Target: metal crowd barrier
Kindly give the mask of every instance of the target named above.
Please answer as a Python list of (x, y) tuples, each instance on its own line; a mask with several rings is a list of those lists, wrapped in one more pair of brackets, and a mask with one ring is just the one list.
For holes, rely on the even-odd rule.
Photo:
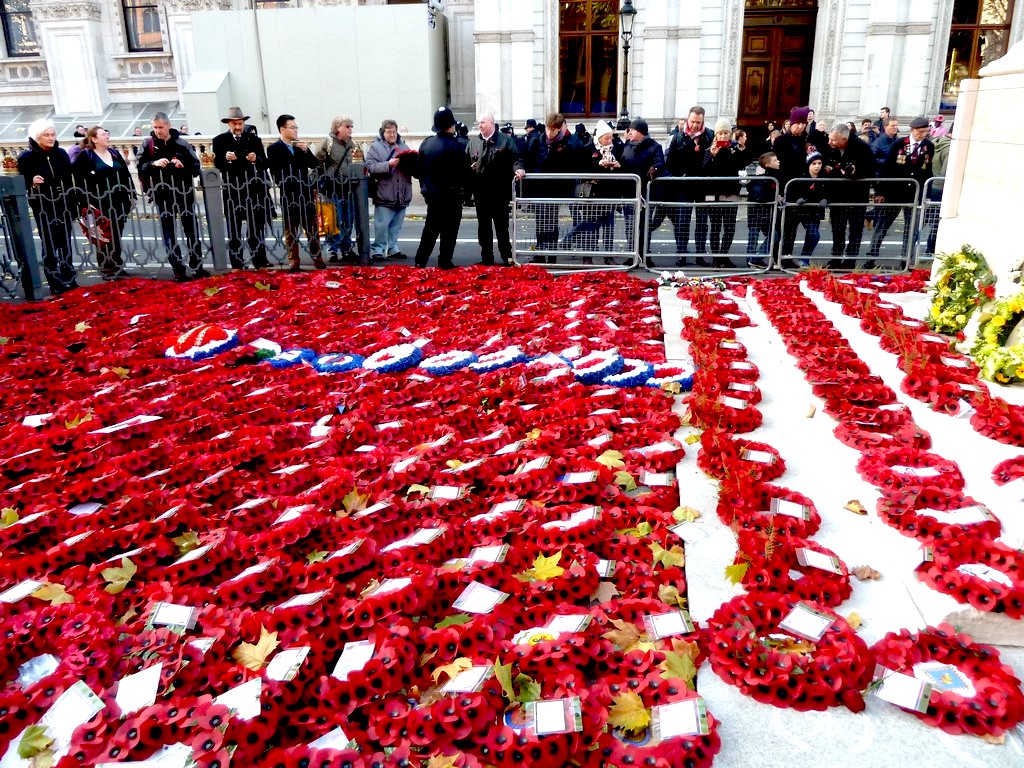
[(772, 244), (777, 240), (777, 216), (778, 182), (772, 176), (734, 176), (730, 177), (663, 177), (652, 180), (648, 190), (647, 215), (644, 230), (646, 234), (646, 262), (650, 269), (696, 268), (702, 271), (734, 274), (767, 272), (771, 267)]
[(927, 180), (924, 185), (917, 224), (918, 235), (914, 255), (914, 267), (926, 267), (930, 265), (935, 255), (935, 246), (944, 186), (945, 177), (934, 177)]
[[(301, 261), (309, 263), (309, 241), (304, 225), (317, 235), (325, 259), (328, 254), (328, 238), (319, 235), (314, 207), (294, 205), (283, 199), (280, 187), (267, 178), (247, 185), (227, 183), (216, 169), (203, 167), (198, 184), (185, 188), (163, 183), (152, 185), (144, 194), (135, 183), (129, 188), (120, 184), (92, 194), (82, 188), (70, 185), (48, 195), (34, 189), (22, 194), (33, 210), (31, 238), (44, 266), (44, 273), (52, 273), (50, 253), (64, 259), (62, 242), (69, 242), (71, 265), (77, 273), (100, 269), (105, 247), (111, 239), (120, 239), (121, 265), (132, 275), (168, 278), (172, 272), (161, 217), (168, 221), (170, 245), (185, 264), (189, 264), (193, 231), (201, 253), (201, 265), (208, 269), (228, 269), (231, 265), (228, 256), (228, 219), (231, 207), (240, 209), (244, 218), (239, 229), (244, 263), (251, 264), (255, 246), (262, 244), (270, 267), (288, 264), (284, 233), (285, 207), (300, 211), (295, 221)], [(343, 232), (348, 231), (355, 252), (368, 260), (370, 236), (365, 183), (360, 163), (343, 182), (337, 200)], [(10, 247), (0, 247), (0, 290), (13, 298), (19, 272)], [(288, 177), (285, 182), (300, 182), (311, 193), (306, 202), (312, 203), (312, 192), (320, 187), (315, 173), (305, 180)], [(6, 216), (0, 220), (5, 236), (8, 231)], [(317, 193), (315, 198), (330, 199)]]
[(575, 174), (542, 174), (530, 173), (514, 184), (512, 227), (513, 262), (520, 265), (530, 263), (575, 270), (630, 270), (640, 265), (639, 237), (642, 213), (641, 182), (638, 176), (631, 174), (599, 174), (590, 176)]
[[(914, 179), (868, 179), (851, 181), (840, 179), (815, 179), (815, 193), (809, 192), (809, 178), (797, 178), (788, 182), (784, 190), (779, 229), (781, 235), (775, 267), (784, 271), (795, 271), (808, 266), (822, 267), (834, 270), (871, 269), (884, 268), (891, 271), (907, 271), (910, 267), (915, 236), (920, 187)], [(803, 242), (798, 245), (799, 230), (803, 230)]]

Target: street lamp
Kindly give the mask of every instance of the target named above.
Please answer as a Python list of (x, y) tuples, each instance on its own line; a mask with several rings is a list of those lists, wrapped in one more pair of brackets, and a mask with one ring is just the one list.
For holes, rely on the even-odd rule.
[(628, 105), (628, 57), (632, 35), (633, 25), (637, 12), (633, 5), (632, 0), (624, 0), (621, 5), (619, 13), (620, 19), (620, 27), (623, 44), (623, 71), (622, 86), (621, 109), (620, 115), (615, 129), (621, 131), (628, 129), (630, 123)]

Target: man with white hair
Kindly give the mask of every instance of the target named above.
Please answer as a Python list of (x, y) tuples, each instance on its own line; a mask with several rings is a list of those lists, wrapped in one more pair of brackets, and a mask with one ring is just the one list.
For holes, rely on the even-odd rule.
[(514, 138), (498, 131), (493, 113), (485, 112), (478, 119), (479, 134), (470, 138), (466, 149), (471, 165), (474, 197), (478, 220), (478, 240), (481, 251), (481, 265), (494, 265), (493, 240), (497, 239), (499, 254), (504, 264), (510, 264), (512, 253), (509, 230), (509, 205), (512, 198), (513, 178), (521, 178), (525, 173)]
[(18, 170), (24, 178), (28, 194), (28, 201), (35, 217), (40, 239), (45, 277), (52, 294), (57, 295), (77, 287), (76, 274), (72, 261), (71, 231), (78, 212), (72, 210), (74, 195), (69, 192), (72, 185), (72, 166), (67, 154), (58, 144), (54, 124), (46, 119), (38, 119), (28, 126), (29, 147), (20, 154), (17, 161)]

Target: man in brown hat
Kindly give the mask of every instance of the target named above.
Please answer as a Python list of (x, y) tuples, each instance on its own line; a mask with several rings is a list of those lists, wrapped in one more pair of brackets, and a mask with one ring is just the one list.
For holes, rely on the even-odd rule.
[(247, 241), (252, 258), (252, 266), (258, 269), (269, 267), (264, 237), (268, 214), (267, 159), (263, 145), (254, 127), (246, 125), (247, 117), (238, 106), (229, 108), (228, 115), (220, 121), (228, 125), (228, 130), (214, 137), (212, 144), (215, 166), (221, 171), (223, 178), (223, 199), (228, 235), (228, 254), (233, 269), (244, 269), (241, 233), (242, 221), (247, 222)]

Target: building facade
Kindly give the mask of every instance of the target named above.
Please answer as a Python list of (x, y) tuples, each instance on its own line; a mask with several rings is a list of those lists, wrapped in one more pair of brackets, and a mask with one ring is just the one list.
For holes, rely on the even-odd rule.
[[(446, 99), (467, 122), (484, 110), (516, 123), (559, 109), (574, 121), (621, 115), (642, 116), (657, 127), (668, 127), (693, 104), (703, 104), (709, 116), (752, 127), (786, 116), (791, 106), (809, 103), (826, 122), (874, 115), (884, 105), (900, 117), (954, 110), (960, 84), (1024, 36), (1024, 0), (637, 0), (628, 60), (624, 62), (618, 0), (224, 0), (0, 0), (0, 140), (16, 140), (30, 121), (42, 115), (54, 116), (64, 137), (79, 123), (102, 122), (117, 136), (130, 136), (157, 108), (169, 112), (175, 125), (190, 121), (182, 106), (190, 84), (210, 79), (203, 58), (213, 60), (209, 37), (193, 33), (196, 13), (249, 12), (269, 30), (307, 22), (310, 9), (347, 7), (359, 14), (364, 6), (415, 5), (423, 23), (443, 34)], [(295, 73), (308, 72), (305, 87), (317, 89), (317, 79), (330, 77), (330, 67), (306, 65), (335, 57), (342, 67), (347, 52), (329, 46), (296, 52)], [(384, 38), (394, 49), (389, 63), (397, 73), (435, 65), (430, 47)], [(428, 131), (428, 114), (394, 115), (415, 133)], [(271, 113), (282, 98), (270, 91), (261, 98), (264, 110)], [(241, 35), (259, 34), (260, 23), (232, 27)], [(232, 99), (232, 72), (221, 98)], [(240, 41), (220, 40), (226, 50)], [(364, 89), (380, 89), (373, 80)]]

